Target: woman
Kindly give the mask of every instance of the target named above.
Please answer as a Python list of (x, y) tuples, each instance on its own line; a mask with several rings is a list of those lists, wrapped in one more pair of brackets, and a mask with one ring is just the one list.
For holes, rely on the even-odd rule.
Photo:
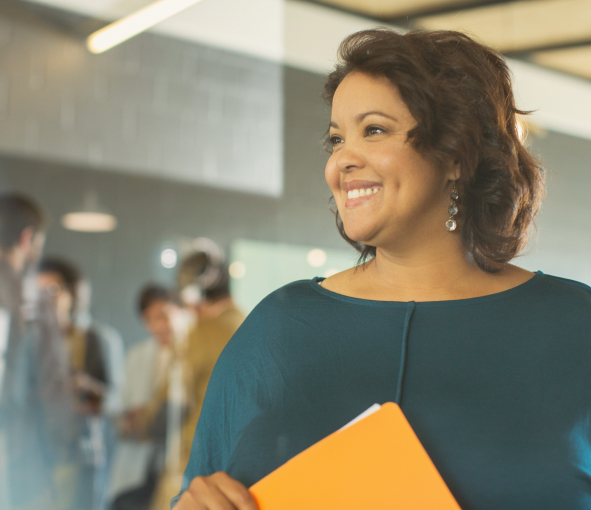
[(361, 252), (364, 264), (326, 279), (296, 282), (271, 294), (254, 310), (223, 352), (210, 382), (177, 509), (256, 509), (245, 488), (377, 402), (397, 401), (462, 509), (582, 509), (591, 507), (591, 369), (591, 289), (579, 283), (524, 270), (508, 263), (522, 250), (543, 194), (544, 173), (519, 140), (515, 107), (508, 70), (499, 54), (456, 32), (411, 32), (403, 36), (387, 30), (371, 30), (352, 35), (340, 47), (340, 61), (324, 88), (332, 109), (329, 138), (332, 151), (325, 172), (338, 209), (337, 223), (343, 236)]

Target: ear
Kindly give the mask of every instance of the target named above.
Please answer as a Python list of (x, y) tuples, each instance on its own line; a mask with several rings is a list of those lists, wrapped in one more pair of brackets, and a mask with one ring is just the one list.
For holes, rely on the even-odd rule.
[(451, 160), (447, 170), (447, 177), (450, 181), (454, 181), (454, 182), (459, 180), (461, 176), (461, 166), (460, 162), (456, 159), (457, 160)]

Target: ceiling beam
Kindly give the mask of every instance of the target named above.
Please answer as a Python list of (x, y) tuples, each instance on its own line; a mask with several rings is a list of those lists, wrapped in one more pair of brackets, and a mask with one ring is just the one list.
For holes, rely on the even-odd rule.
[(309, 3), (327, 6), (340, 11), (366, 17), (376, 21), (397, 25), (408, 25), (409, 21), (420, 16), (427, 16), (444, 14), (472, 8), (511, 3), (520, 0), (390, 0), (373, 0), (369, 3), (365, 0), (302, 0)]
[(433, 12), (440, 12), (450, 8), (450, 5), (455, 10), (489, 2), (486, 0), (312, 0), (312, 2), (326, 5), (340, 9), (349, 12), (369, 17), (379, 21), (389, 21), (407, 16), (411, 16)]
[(586, 46), (582, 46), (549, 51), (537, 52), (530, 56), (530, 60), (535, 63), (542, 66), (549, 67), (565, 72), (581, 76), (591, 80), (591, 42)]
[(504, 52), (505, 56), (527, 60), (531, 60), (531, 56), (540, 52), (550, 52), (583, 48), (591, 52), (591, 37), (588, 38), (583, 40), (570, 42), (562, 44), (557, 44), (545, 45), (537, 47), (531, 47), (526, 50), (511, 52)]
[(524, 52), (543, 47), (553, 47), (575, 42), (591, 40), (591, 0), (533, 0), (529, 1), (514, 2), (465, 10), (447, 14), (421, 17), (414, 19), (412, 26), (418, 28), (455, 30), (474, 35), (481, 41), (503, 52)]

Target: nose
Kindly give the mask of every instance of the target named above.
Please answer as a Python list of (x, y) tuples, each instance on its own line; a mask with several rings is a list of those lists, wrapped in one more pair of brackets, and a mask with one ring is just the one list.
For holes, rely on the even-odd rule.
[(336, 155), (336, 166), (341, 172), (348, 173), (364, 167), (364, 161), (362, 157), (354, 143), (348, 142), (350, 143), (343, 143), (343, 145)]

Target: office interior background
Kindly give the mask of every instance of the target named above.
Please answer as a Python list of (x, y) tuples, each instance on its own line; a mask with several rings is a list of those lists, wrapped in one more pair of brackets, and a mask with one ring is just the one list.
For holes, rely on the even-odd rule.
[[(2, 0), (0, 7), (0, 188), (27, 192), (42, 204), (51, 218), (45, 253), (66, 256), (77, 263), (93, 284), (93, 316), (119, 329), (127, 345), (144, 336), (135, 311), (136, 290), (147, 281), (174, 282), (174, 254), (181, 258), (184, 242), (202, 236), (216, 240), (234, 264), (232, 287), (241, 306), (248, 312), (265, 293), (291, 280), (325, 274), (354, 265), (357, 255), (338, 235), (328, 203), (330, 193), (322, 174), (327, 155), (321, 146), (330, 113), (320, 97), (324, 76), (334, 62), (338, 42), (349, 33), (372, 26), (391, 26), (401, 30), (420, 27), (460, 29), (503, 51), (510, 59), (520, 108), (529, 109), (527, 142), (548, 169), (548, 193), (531, 246), (516, 262), (525, 267), (590, 283), (591, 207), (587, 194), (591, 181), (591, 4), (588, 0), (546, 0), (503, 2), (468, 0), (329, 0), (322, 2), (286, 0), (204, 0), (141, 34), (99, 55), (87, 51), (85, 38), (95, 30), (151, 3), (147, 0)], [(116, 217), (116, 229), (92, 233), (69, 230), (62, 225), (65, 214), (93, 208)], [(307, 255), (313, 248), (324, 252), (310, 264)]]
[(215, 241), (229, 261), (231, 292), (239, 308), (248, 313), (270, 292), (293, 280), (332, 274), (356, 265), (358, 255), (338, 234), (323, 171), (328, 156), (323, 143), (331, 113), (321, 97), (325, 76), (333, 67), (339, 42), (353, 32), (382, 25), (401, 31), (418, 28), (461, 30), (505, 53), (513, 75), (518, 107), (532, 113), (522, 119), (526, 143), (547, 168), (547, 195), (527, 251), (514, 262), (523, 267), (591, 284), (591, 170), (591, 0), (202, 0), (103, 53), (90, 52), (87, 42), (90, 34), (153, 3), (149, 0), (0, 0), (0, 192), (19, 192), (34, 198), (50, 216), (44, 253), (74, 261), (92, 286), (91, 314), (95, 321), (118, 330), (127, 351), (147, 335), (137, 309), (137, 293), (148, 281), (175, 288), (179, 263), (201, 237)]

